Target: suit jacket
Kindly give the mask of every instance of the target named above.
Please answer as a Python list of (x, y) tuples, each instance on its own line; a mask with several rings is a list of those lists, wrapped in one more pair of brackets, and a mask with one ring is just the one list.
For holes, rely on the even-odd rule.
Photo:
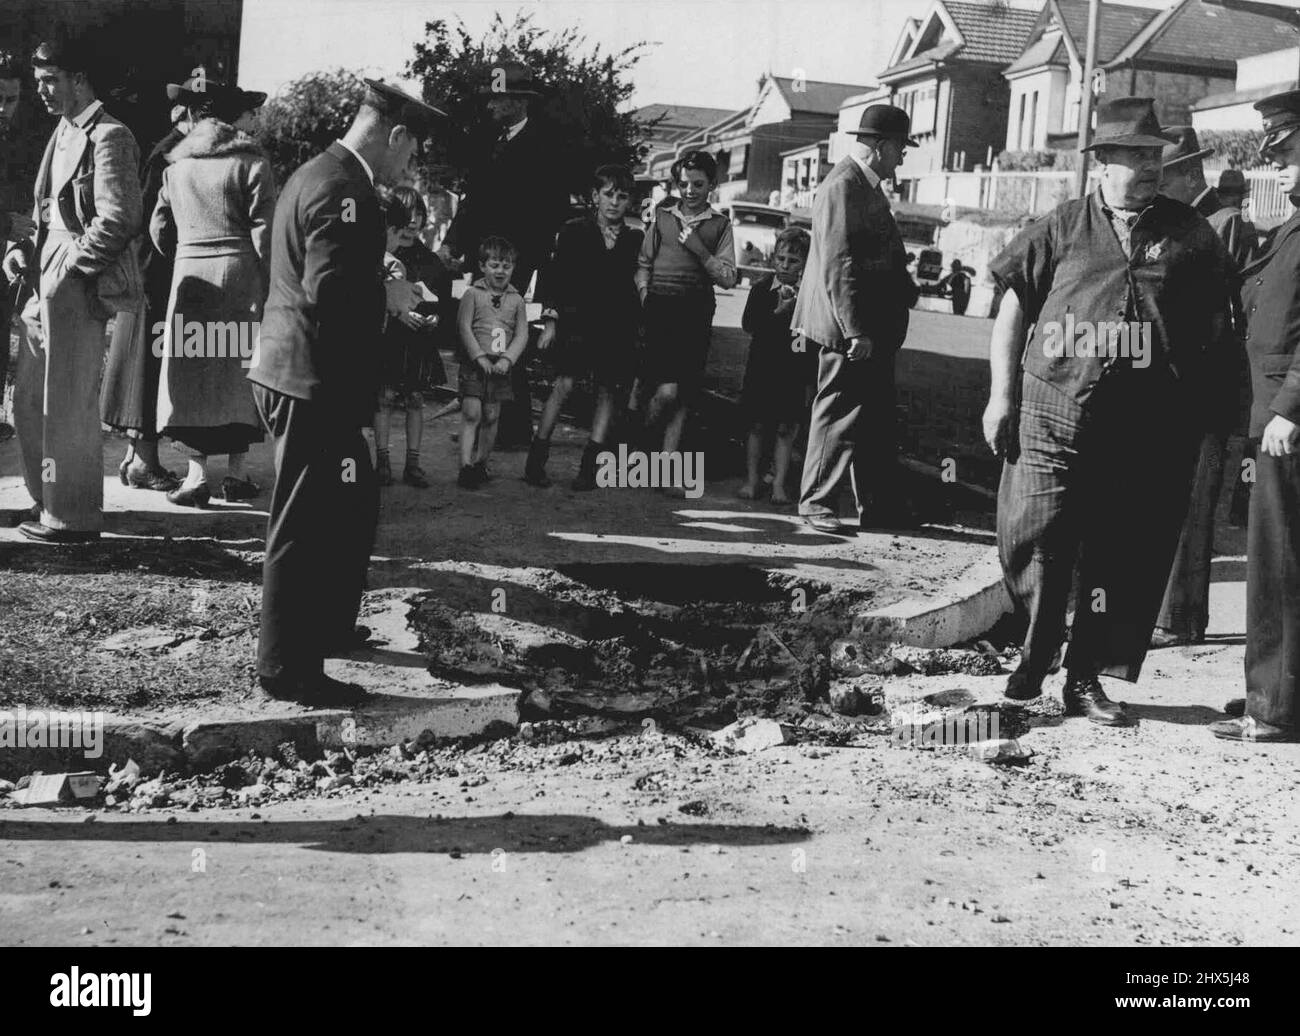
[(906, 253), (884, 192), (870, 184), (860, 166), (850, 156), (841, 160), (818, 188), (814, 201), (812, 241), (791, 325), (812, 341), (840, 352), (851, 338), (867, 338), (875, 349), (898, 349), (906, 337), (911, 307), (917, 299), (917, 289), (906, 269)]
[(357, 158), (337, 142), (292, 173), (276, 205), (271, 236), (270, 286), (260, 331), (260, 342), (248, 377), (255, 382), (298, 399), (311, 400), (332, 411), (333, 418), (359, 428), (371, 422), (376, 407), (380, 370), (379, 340), (387, 308), (382, 280), (385, 233), (380, 205), (372, 184)]
[(567, 218), (569, 193), (562, 174), (562, 155), (557, 155), (555, 143), (545, 124), (531, 116), (521, 131), (499, 149), (497, 131), (473, 141), (466, 194), (443, 241), (453, 255), (465, 255), (471, 268), (476, 269), (478, 244), (485, 236), (498, 235), (508, 238), (520, 252), (519, 268), (531, 272), (548, 259), (556, 234)]
[(51, 183), (51, 170), (58, 130), (50, 135), (36, 178), (34, 218), (38, 225), (34, 245), (28, 253), (39, 257), (49, 231), (49, 222), (40, 215), (46, 203), (57, 205), (66, 227), (75, 235), (72, 244), (60, 258), (57, 269), (42, 272), (39, 290), (42, 297), (49, 297), (58, 281), (69, 272), (93, 279), (103, 319), (138, 307), (143, 293), (136, 249), (130, 246), (143, 230), (143, 209), (138, 175), (140, 154), (133, 134), (101, 106), (83, 129), (74, 129), (69, 145), (79, 153), (71, 175), (63, 183)]
[(1300, 208), (1287, 221), (1278, 228), (1262, 254), (1244, 266), (1242, 299), (1246, 314), (1246, 349), (1250, 365), (1253, 397), (1249, 435), (1259, 437), (1274, 414), (1300, 424)]

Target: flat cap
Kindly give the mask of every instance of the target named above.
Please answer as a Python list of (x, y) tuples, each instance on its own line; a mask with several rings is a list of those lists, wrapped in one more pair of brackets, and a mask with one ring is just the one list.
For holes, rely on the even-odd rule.
[(1300, 90), (1293, 90), (1270, 96), (1256, 103), (1254, 107), (1262, 116), (1264, 123), (1264, 137), (1260, 147), (1260, 153), (1283, 142), (1300, 127)]
[(445, 112), (388, 83), (366, 78), (364, 82), (367, 88), (361, 104), (378, 111), (396, 124), (405, 126), (418, 137), (427, 137), (432, 131), (438, 119), (448, 117)]

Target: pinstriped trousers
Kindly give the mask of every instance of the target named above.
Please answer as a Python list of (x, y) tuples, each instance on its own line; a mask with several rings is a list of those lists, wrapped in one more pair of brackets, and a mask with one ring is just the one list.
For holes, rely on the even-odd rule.
[(1021, 669), (1037, 681), (1046, 675), (1065, 634), (1066, 613), (1077, 565), (1079, 592), (1065, 665), (1076, 673), (1098, 673), (1136, 682), (1147, 651), (1186, 511), (1200, 435), (1180, 408), (1172, 380), (1162, 369), (1115, 372), (1104, 377), (1086, 409), (1030, 374), (1023, 377), (1017, 446), (1005, 464), (999, 489), (997, 525), (998, 550), (1006, 584), (1020, 618), (1027, 623)]

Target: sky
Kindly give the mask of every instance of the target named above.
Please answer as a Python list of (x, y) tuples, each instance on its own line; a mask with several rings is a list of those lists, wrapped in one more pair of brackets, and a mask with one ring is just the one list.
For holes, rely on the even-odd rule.
[[(608, 52), (645, 39), (653, 44), (634, 70), (635, 104), (668, 103), (739, 109), (753, 102), (756, 82), (765, 71), (792, 77), (801, 69), (807, 79), (871, 85), (888, 60), (907, 17), (921, 17), (931, 5), (930, 0), (536, 0), (506, 4), (497, 0), (457, 0), (453, 4), (420, 0), (245, 0), (239, 85), (273, 93), (297, 77), (315, 71), (341, 67), (397, 80), (428, 20), (461, 18), (477, 37), (499, 10), (508, 20), (516, 10), (532, 13), (539, 28), (560, 30), (574, 25)], [(1044, 0), (1012, 0), (1013, 6), (1039, 8)], [(1146, 6), (1167, 6), (1172, 0), (1126, 0)]]

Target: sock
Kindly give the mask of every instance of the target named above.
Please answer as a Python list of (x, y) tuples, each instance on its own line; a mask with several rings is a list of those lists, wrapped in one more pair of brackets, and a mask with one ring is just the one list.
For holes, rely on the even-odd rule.
[(388, 466), (390, 459), (390, 448), (377, 448), (377, 466)]
[(407, 449), (405, 463), (406, 468), (415, 468), (419, 467), (419, 450)]

